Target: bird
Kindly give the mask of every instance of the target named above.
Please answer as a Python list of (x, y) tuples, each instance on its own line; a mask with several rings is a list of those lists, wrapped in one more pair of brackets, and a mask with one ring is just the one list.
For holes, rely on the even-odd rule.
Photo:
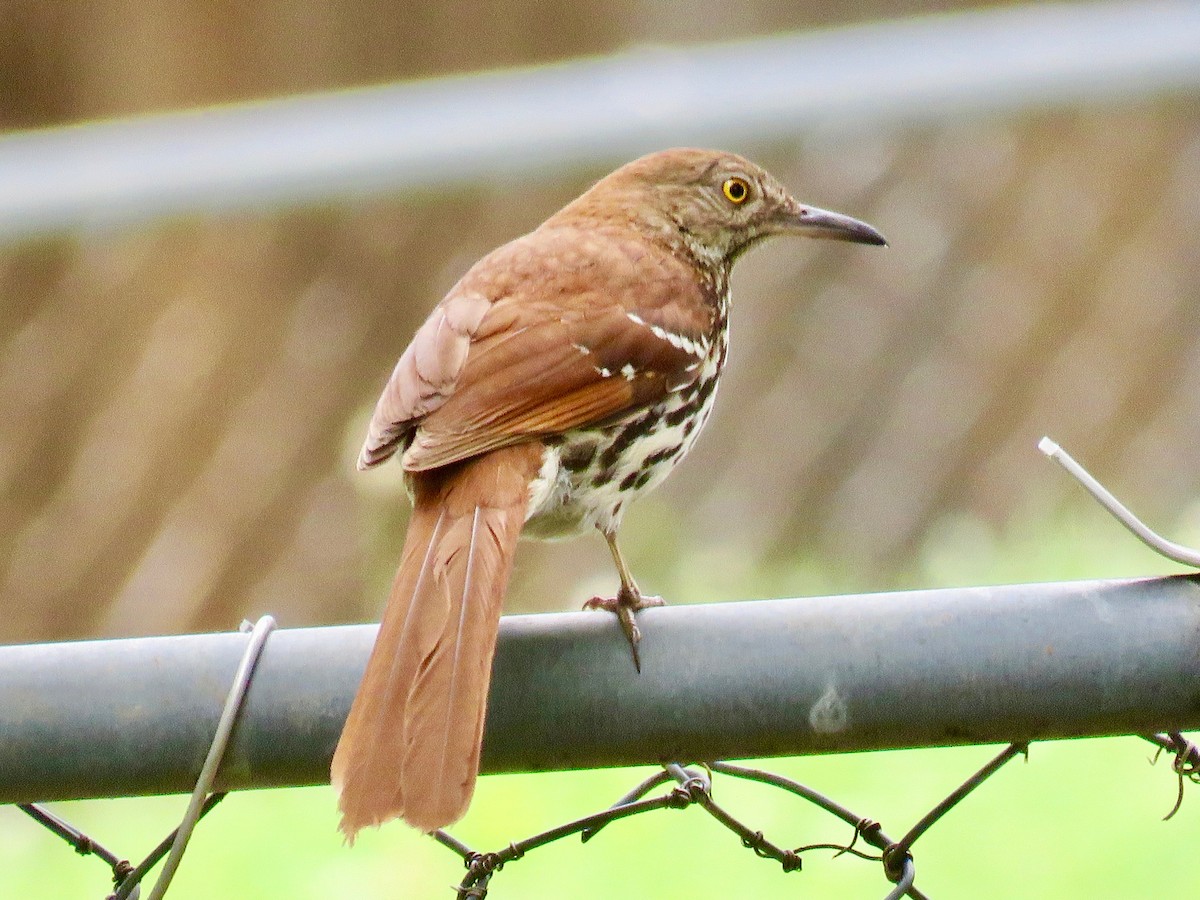
[(330, 764), (344, 835), (350, 844), (361, 829), (398, 818), (427, 833), (461, 819), (470, 802), (477, 778), (491, 669), (503, 602), (519, 536), (552, 539), (600, 531), (611, 553), (621, 583), (615, 598), (595, 598), (586, 605), (615, 611), (639, 670), (637, 611), (663, 601), (642, 594), (617, 545), (618, 527), (632, 500), (659, 485), (691, 448), (709, 416), (727, 354), (731, 268), (746, 250), (773, 235), (789, 234), (875, 245), (887, 243), (878, 230), (854, 218), (800, 203), (773, 176), (738, 154), (680, 147), (643, 156), (615, 170), (533, 230), (484, 256), (463, 275), (424, 321), (400, 357), (376, 404), (357, 465), (367, 470), (398, 454), (413, 507), (401, 557), (368, 663)]

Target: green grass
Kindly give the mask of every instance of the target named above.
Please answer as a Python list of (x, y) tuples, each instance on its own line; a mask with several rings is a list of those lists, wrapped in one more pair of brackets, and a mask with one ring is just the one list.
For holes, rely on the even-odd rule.
[[(1152, 746), (1134, 738), (1034, 744), (1028, 762), (1018, 758), (954, 810), (915, 845), (919, 885), (934, 898), (1124, 898), (1154, 895), (1200, 896), (1200, 868), (1194, 864), (1194, 838), (1200, 828), (1200, 788), (1189, 785), (1182, 810), (1170, 823), (1160, 821), (1175, 801), (1176, 781), (1165, 759), (1151, 767)], [(193, 898), (450, 898), (463, 868), (453, 854), (398, 824), (364, 834), (353, 848), (344, 847), (335, 831), (334, 801), (328, 788), (243, 792), (227, 798), (199, 827), (169, 895), (174, 900)], [(776, 863), (758, 858), (697, 807), (683, 811), (661, 811), (613, 824), (587, 846), (572, 838), (530, 853), (495, 876), (491, 898), (598, 898), (883, 897), (890, 888), (876, 864), (817, 850), (805, 855), (803, 871), (785, 874)], [(955, 522), (930, 539), (910, 580), (927, 586), (1154, 574), (1175, 571), (1100, 517), (1084, 516), (1087, 526), (1076, 524), (996, 535), (977, 523)], [(930, 807), (998, 751), (994, 746), (761, 761), (762, 766), (805, 782), (899, 836)], [(652, 770), (639, 769), (482, 778), (471, 813), (453, 832), (478, 850), (497, 849), (540, 830), (605, 807)], [(0, 808), (0, 898), (102, 898), (110, 889), (105, 865), (77, 855), (14, 808)], [(848, 841), (851, 829), (820, 811), (778, 791), (717, 776), (717, 800), (782, 846)], [(52, 809), (121, 855), (139, 858), (175, 825), (186, 803), (183, 797), (52, 804)], [(753, 573), (741, 596), (789, 595), (856, 588), (849, 574), (810, 562)], [(692, 580), (700, 561), (684, 559), (655, 586), (681, 593), (729, 587)], [(1198, 544), (1195, 533), (1171, 536)]]

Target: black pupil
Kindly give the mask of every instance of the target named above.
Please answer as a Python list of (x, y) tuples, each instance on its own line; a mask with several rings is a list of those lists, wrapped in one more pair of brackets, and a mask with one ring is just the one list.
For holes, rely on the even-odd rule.
[(732, 199), (739, 200), (745, 196), (745, 187), (741, 182), (733, 181), (729, 187), (729, 192)]

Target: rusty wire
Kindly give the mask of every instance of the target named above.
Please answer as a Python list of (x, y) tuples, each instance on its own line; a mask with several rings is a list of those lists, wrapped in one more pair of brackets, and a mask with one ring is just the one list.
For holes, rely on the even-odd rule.
[[(931, 808), (898, 840), (890, 839), (879, 822), (859, 815), (809, 786), (772, 772), (721, 761), (690, 766), (671, 763), (641, 782), (607, 809), (558, 825), (494, 851), (479, 852), (444, 830), (435, 832), (432, 837), (461, 858), (468, 872), (455, 888), (457, 900), (485, 900), (494, 874), (534, 850), (577, 833), (585, 843), (612, 822), (655, 810), (698, 806), (738, 837), (743, 846), (760, 858), (774, 860), (788, 873), (802, 871), (803, 854), (823, 850), (881, 864), (884, 876), (894, 885), (883, 900), (929, 900), (915, 885), (914, 843), (954, 807), (1015, 757), (1028, 754), (1028, 744), (1013, 742)], [(821, 809), (852, 827), (850, 841), (812, 843), (788, 848), (741, 821), (713, 798), (714, 775), (750, 781), (781, 789)], [(78, 853), (98, 856), (112, 868), (116, 889), (105, 900), (137, 900), (142, 879), (168, 853), (177, 840), (180, 829), (175, 829), (136, 867), (60, 818), (34, 804), (22, 804), (19, 808), (70, 844)], [(1142, 736), (1158, 748), (1152, 761), (1165, 751), (1172, 755), (1172, 769), (1179, 779), (1179, 797), (1165, 819), (1170, 819), (1181, 807), (1185, 781), (1200, 783), (1200, 748), (1178, 731)], [(210, 794), (199, 809), (198, 822), (227, 795), (223, 793)], [(667, 783), (671, 789), (650, 798), (646, 795)], [(860, 842), (879, 851), (874, 853), (860, 849)]]
[[(110, 866), (115, 890), (106, 896), (105, 900), (139, 900), (142, 879), (168, 854), (181, 832), (179, 827), (172, 830), (136, 867), (127, 859), (119, 856), (100, 843), (36, 803), (17, 804), (19, 809), (68, 843), (79, 855), (95, 855)], [(199, 809), (196, 821), (200, 821), (227, 796), (227, 792), (218, 792), (209, 795)]]
[(1184, 799), (1185, 781), (1200, 784), (1200, 746), (1189, 740), (1180, 732), (1170, 732), (1165, 734), (1158, 734), (1143, 736), (1146, 740), (1156, 745), (1157, 749), (1150, 762), (1156, 762), (1164, 751), (1172, 753), (1172, 768), (1178, 778), (1178, 791), (1176, 800), (1170, 811), (1164, 816), (1163, 821), (1169, 821), (1181, 808)]
[[(611, 822), (658, 809), (684, 809), (696, 804), (740, 838), (742, 845), (762, 858), (777, 861), (786, 873), (801, 871), (803, 854), (818, 850), (834, 850), (834, 857), (848, 855), (881, 863), (885, 877), (894, 884), (885, 900), (909, 897), (913, 900), (926, 900), (926, 895), (915, 887), (915, 862), (910, 848), (936, 822), (1013, 758), (1028, 753), (1027, 744), (1014, 742), (933, 807), (897, 842), (887, 837), (880, 823), (855, 813), (814, 789), (775, 773), (724, 762), (713, 762), (690, 767), (675, 763), (664, 764), (663, 770), (643, 780), (609, 808), (512, 843), (499, 851), (478, 852), (445, 831), (434, 832), (434, 839), (461, 857), (468, 872), (456, 888), (458, 900), (484, 900), (492, 877), (509, 863), (546, 844), (578, 833), (585, 843)], [(853, 826), (849, 843), (815, 843), (790, 848), (771, 840), (736, 817), (713, 799), (713, 774), (762, 783), (793, 794)], [(671, 789), (648, 799), (646, 795), (660, 786), (673, 782)], [(877, 855), (857, 848), (860, 840), (880, 851)]]
[[(506, 865), (551, 842), (579, 833), (585, 843), (611, 822), (658, 809), (683, 809), (697, 804), (741, 839), (742, 845), (760, 857), (778, 862), (785, 872), (801, 871), (803, 854), (818, 850), (833, 850), (835, 857), (846, 855), (881, 863), (885, 877), (894, 885), (884, 900), (895, 900), (906, 896), (916, 900), (928, 899), (915, 885), (914, 843), (953, 808), (1016, 756), (1028, 756), (1028, 743), (1012, 743), (930, 809), (902, 838), (895, 842), (885, 834), (879, 822), (858, 815), (818, 791), (776, 773), (720, 761), (689, 768), (675, 763), (664, 765), (663, 770), (646, 778), (609, 808), (512, 843), (498, 851), (478, 852), (443, 830), (434, 833), (433, 838), (462, 858), (468, 872), (456, 889), (458, 900), (484, 900), (492, 877)], [(843, 820), (854, 828), (850, 843), (813, 843), (789, 849), (740, 821), (712, 798), (713, 773), (761, 783), (787, 791)], [(1181, 806), (1185, 779), (1200, 784), (1200, 748), (1178, 732), (1145, 736), (1145, 740), (1174, 755), (1172, 767), (1180, 782), (1179, 800), (1166, 818), (1171, 818)], [(675, 782), (669, 792), (647, 799), (647, 793), (667, 783)], [(875, 854), (862, 851), (855, 846), (860, 840), (881, 852)]]

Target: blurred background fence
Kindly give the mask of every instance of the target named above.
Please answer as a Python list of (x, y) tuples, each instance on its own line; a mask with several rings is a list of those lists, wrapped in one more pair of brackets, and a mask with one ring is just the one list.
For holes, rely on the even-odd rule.
[[(748, 95), (721, 89), (714, 109), (697, 109), (694, 81), (646, 85), (647, 110), (620, 77), (575, 79), (580, 107), (607, 109), (616, 139), (542, 146), (549, 174), (504, 147), (538, 153), (537, 135), (500, 140), (488, 109), (505, 105), (504, 78), (448, 86), (460, 127), (478, 112), (481, 148), (501, 148), (458, 182), (432, 166), (404, 171), (400, 190), (323, 197), (296, 208), (186, 211), (105, 229), (61, 226), (56, 234), (12, 234), (0, 257), (0, 587), (3, 641), (204, 629), (269, 609), (291, 626), (370, 617), (404, 513), (395, 472), (352, 478), (349, 461), (367, 408), (413, 328), (473, 258), (536, 223), (625, 156), (668, 142), (653, 104), (697, 114), (698, 130), (757, 157), (806, 199), (868, 218), (893, 238), (893, 252), (848, 261), (840, 247), (770, 247), (738, 274), (733, 363), (712, 429), (687, 467), (630, 522), (631, 553), (655, 589), (736, 597), (739, 581), (812, 556), (846, 566), (856, 590), (912, 583), (943, 541), (988, 536), (1058, 508), (1068, 488), (1044, 467), (1030, 474), (1034, 441), (1051, 431), (1151, 518), (1183, 516), (1180, 498), (1195, 496), (1200, 468), (1186, 462), (1200, 443), (1200, 190), (1200, 26), (1192, 4), (1040, 6), (695, 50), (688, 43), (823, 22), (823, 4), (710, 4), (686, 21), (653, 3), (526, 5), (534, 29), (470, 4), (397, 7), (364, 0), (329, 6), (285, 2), (223, 11), (185, 0), (152, 8), (113, 1), (98, 5), (10, 4), (0, 80), (0, 119), (10, 130), (491, 65), (524, 64), (669, 40), (676, 49), (624, 55), (628, 67), (724, 77), (742, 70)], [(97, 222), (114, 216), (122, 153), (176, 122), (134, 121), (107, 144), (102, 126), (5, 139), (10, 207), (23, 162), (62, 162), (61, 183), (93, 182)], [(564, 582), (582, 599), (607, 572), (601, 546), (526, 547), (518, 564), (515, 608), (560, 605)], [(211, 113), (237, 120), (286, 167), (288, 143), (273, 106)], [(402, 129), (404, 105), (380, 103), (378, 129), (418, 161), (434, 137)], [(329, 154), (341, 153), (338, 128), (364, 94), (313, 100)], [(200, 138), (159, 163), (190, 173), (215, 168)], [(795, 122), (758, 104), (755, 91), (773, 80), (789, 84)], [(523, 73), (517, 83), (545, 87), (572, 78), (571, 66)], [(239, 155), (226, 153), (218, 172), (235, 203)], [(569, 108), (541, 108), (544, 132)], [(842, 113), (822, 97), (850, 96)], [(91, 164), (70, 150), (95, 148)], [(697, 569), (719, 582), (689, 582)]]
[[(1200, 301), (1200, 18), (1191, 4), (1041, 5), (857, 27), (715, 47), (691, 45), (906, 11), (955, 8), (956, 4), (848, 4), (833, 15), (817, 3), (707, 3), (689, 13), (651, 2), (515, 3), (502, 12), (474, 4), (272, 3), (237, 9), (181, 0), (153, 7), (113, 0), (102, 4), (8, 4), (0, 75), (0, 123), (15, 131), (109, 117), (641, 47), (614, 58), (476, 79), (7, 137), (0, 144), (10, 212), (43, 180), (93, 186), (92, 213), (43, 224), (26, 206), (0, 255), (0, 588), (3, 641), (221, 628), (246, 613), (269, 609), (289, 625), (370, 618), (393, 560), (404, 508), (396, 472), (353, 477), (351, 460), (367, 408), (414, 327), (471, 260), (530, 227), (615, 164), (643, 149), (705, 136), (756, 157), (807, 200), (869, 219), (894, 240), (891, 252), (848, 260), (841, 248), (770, 246), (737, 275), (733, 362), (712, 427), (685, 468), (629, 521), (633, 564), (654, 589), (687, 600), (734, 596), (809, 558), (823, 560), (855, 590), (911, 584), (956, 541), (986, 542), (1077, 497), (1032, 451), (1039, 435), (1051, 432), (1153, 521), (1183, 517), (1200, 484)], [(601, 541), (522, 549), (512, 609), (559, 607), (609, 577)], [(182, 204), (148, 194), (151, 220), (115, 208), (127, 181), (154, 184), (155, 160), (122, 168), (122, 159), (165, 135), (163, 166), (225, 180)], [(289, 174), (323, 150), (336, 162), (376, 138), (401, 161), (369, 178)], [(435, 140), (414, 152), (424, 122), (401, 118), (420, 108), (457, 124), (455, 156)], [(286, 187), (249, 208), (234, 202), (242, 166)], [(230, 121), (257, 143), (215, 150)], [(594, 141), (554, 124), (593, 122)], [(470, 154), (475, 119), (482, 156)]]
[[(1003, 548), (1059, 552), (1069, 542), (1044, 540), (1074, 517), (1101, 516), (1062, 474), (1039, 458), (1034, 445), (1044, 433), (1064, 444), (1150, 521), (1186, 539), (1200, 533), (1200, 15), (1193, 3), (966, 4), (952, 0), (703, 0), (686, 8), (654, 0), (516, 0), (507, 3), (262, 0), (254, 5), (12, 0), (0, 6), (0, 642), (222, 629), (267, 610), (286, 626), (373, 618), (395, 559), (406, 508), (396, 467), (358, 477), (353, 459), (370, 406), (405, 341), (430, 307), (481, 253), (535, 225), (588, 183), (626, 158), (666, 144), (713, 142), (761, 161), (804, 199), (868, 219), (892, 239), (892, 250), (849, 258), (842, 247), (769, 245), (736, 274), (731, 366), (712, 423), (687, 465), (641, 505), (622, 533), (642, 584), (679, 602), (989, 581)], [(287, 841), (261, 841), (262, 819), (226, 825), (225, 854), (212, 873), (263, 869), (265, 894), (281, 897), (294, 872), (299, 890), (369, 894), (381, 877), (413, 879), (443, 862), (417, 847), (403, 855), (328, 854), (333, 815), (325, 792), (308, 818), (278, 812), (296, 801), (277, 791), (275, 813), (286, 822)], [(1121, 810), (1094, 832), (1084, 829), (1088, 852), (1112, 842), (1175, 886), (1173, 839), (1143, 827), (1165, 805), (1160, 772), (1130, 802), (1092, 792), (1045, 817), (1018, 805), (1029, 845), (1055, 845), (1048, 866), (1077, 888), (1105, 868), (1057, 843), (1098, 811)], [(611, 585), (602, 541), (523, 546), (509, 611), (571, 607)], [(847, 781), (885, 806), (896, 798), (941, 796), (982, 761), (910, 763), (894, 754)], [(530, 788), (489, 777), (480, 808), (503, 822), (477, 844), (503, 846), (514, 830), (543, 828)], [(1060, 787), (1062, 771), (1107, 789), (1138, 778), (1073, 749), (1060, 772), (1029, 766), (1034, 802)], [(961, 866), (983, 897), (986, 849), (977, 841), (930, 868)], [(606, 866), (605, 896), (644, 886), (644, 866)], [(682, 895), (725, 879), (724, 868), (673, 873)], [(559, 805), (586, 776), (541, 776), (542, 791)], [(853, 760), (809, 759), (804, 772), (828, 772)], [(10, 828), (3, 844), (17, 856), (24, 831)]]

